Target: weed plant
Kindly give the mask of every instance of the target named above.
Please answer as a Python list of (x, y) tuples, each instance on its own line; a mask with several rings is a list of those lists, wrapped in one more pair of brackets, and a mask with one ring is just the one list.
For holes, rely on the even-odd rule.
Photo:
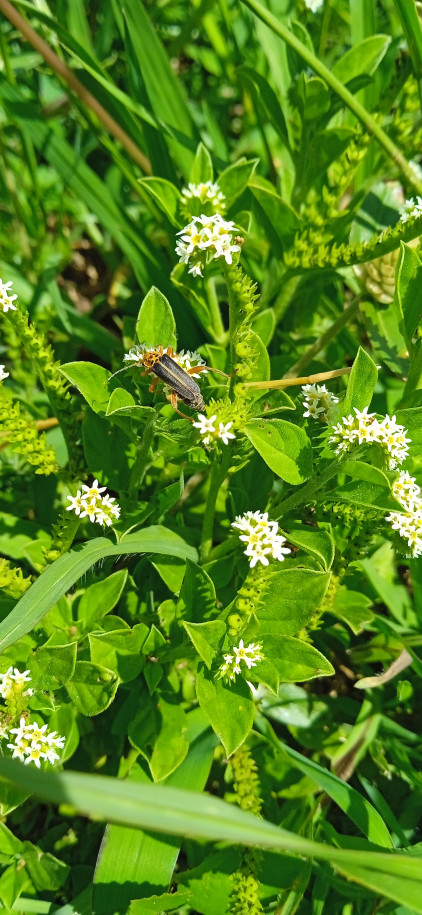
[(418, 236), (422, 235), (421, 4), (412, 0), (177, 0), (156, 3), (146, 0), (0, 0), (0, 275), (1, 360), (0, 375), (0, 905), (6, 911), (63, 915), (175, 913), (182, 915), (358, 915), (422, 913), (421, 821), (422, 464), (422, 268)]

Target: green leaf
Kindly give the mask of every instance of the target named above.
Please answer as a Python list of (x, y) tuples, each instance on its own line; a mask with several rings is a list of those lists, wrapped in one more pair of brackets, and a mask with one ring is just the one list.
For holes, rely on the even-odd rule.
[[(196, 133), (184, 95), (182, 86), (173, 72), (167, 54), (147, 13), (141, 0), (125, 0), (123, 11), (137, 61), (153, 111), (156, 117), (187, 137), (193, 138)], [(188, 154), (186, 148), (176, 141), (171, 141), (170, 144), (181, 171), (187, 177), (190, 171), (192, 156)]]
[(90, 630), (96, 628), (96, 626), (107, 614), (111, 612), (119, 601), (124, 589), (127, 579), (128, 573), (126, 569), (121, 569), (99, 582), (95, 582), (87, 588), (82, 595), (77, 607), (77, 616), (78, 620), (82, 621), (85, 629)]
[(404, 852), (383, 852), (337, 848), (324, 843), (315, 842), (270, 823), (218, 798), (169, 786), (133, 784), (115, 778), (74, 772), (40, 771), (10, 759), (0, 758), (0, 775), (51, 803), (72, 805), (83, 814), (97, 819), (101, 817), (108, 821), (181, 835), (196, 836), (211, 841), (225, 841), (229, 843), (273, 848), (285, 853), (301, 855), (331, 862), (339, 872), (389, 898), (412, 907), (418, 913), (422, 913), (422, 877), (419, 858)]
[(113, 543), (105, 538), (96, 538), (88, 543), (82, 544), (64, 554), (47, 568), (27, 591), (11, 612), (0, 624), (0, 650), (3, 651), (24, 635), (32, 630), (45, 614), (72, 585), (96, 562), (102, 561), (105, 556), (115, 556), (146, 552), (151, 552), (193, 559), (197, 558), (196, 550), (188, 545), (175, 533), (158, 525), (125, 536), (119, 543)]
[(77, 641), (65, 645), (53, 646), (46, 645), (35, 652), (29, 662), (29, 667), (33, 684), (35, 689), (44, 690), (57, 690), (73, 676), (75, 668), (77, 645)]
[(377, 367), (369, 355), (360, 346), (352, 368), (345, 397), (341, 407), (342, 415), (347, 416), (356, 408), (361, 410), (370, 405), (373, 393), (378, 377)]
[(248, 185), (258, 163), (258, 159), (247, 160), (243, 157), (224, 170), (218, 177), (218, 183), (221, 190), (226, 198), (226, 206), (230, 207), (237, 198), (241, 195)]
[(144, 623), (136, 624), (132, 629), (122, 629), (115, 631), (88, 633), (92, 663), (106, 667), (117, 675), (121, 682), (129, 682), (139, 675), (145, 664), (145, 657), (140, 653), (148, 632), (148, 628)]
[(213, 180), (213, 167), (211, 157), (209, 151), (201, 141), (198, 145), (191, 171), (189, 181), (194, 184), (198, 184)]
[(113, 700), (119, 684), (119, 678), (110, 670), (105, 667), (85, 661), (77, 661), (72, 679), (66, 683), (66, 689), (72, 701), (78, 710), (84, 715), (90, 717), (97, 715), (106, 710)]
[(285, 118), (276, 94), (269, 84), (266, 79), (255, 70), (248, 67), (242, 67), (238, 73), (238, 77), (241, 81), (246, 83), (246, 85), (252, 93), (255, 101), (256, 107), (261, 107), (265, 116), (277, 132), (284, 144), (288, 147), (288, 133)]
[[(275, 627), (268, 629), (264, 621), (258, 631), (258, 635), (263, 644), (263, 651), (265, 656), (274, 666), (281, 680), (285, 682), (303, 682), (321, 676), (332, 676), (335, 672), (333, 666), (320, 652), (307, 642), (275, 632)], [(256, 666), (256, 672), (259, 677), (260, 662)]]
[(318, 77), (308, 77), (303, 71), (299, 77), (296, 89), (296, 95), (298, 102), (298, 106), (303, 119), (307, 121), (317, 118), (321, 118), (329, 111), (331, 103), (331, 98), (330, 93), (326, 85), (322, 79)]
[(393, 844), (387, 828), (382, 818), (375, 808), (357, 791), (333, 773), (307, 758), (286, 744), (280, 742), (279, 744), (282, 754), (286, 754), (291, 764), (305, 775), (313, 780), (350, 818), (370, 841), (386, 848), (392, 848)]
[(249, 182), (249, 187), (252, 193), (262, 208), (268, 219), (278, 238), (282, 244), (288, 242), (293, 239), (295, 233), (299, 230), (300, 224), (299, 219), (293, 208), (285, 201), (279, 195), (272, 184), (265, 179), (257, 175), (253, 175)]
[(422, 263), (415, 250), (402, 242), (399, 259), (396, 270), (395, 306), (398, 310), (400, 318), (399, 323), (400, 329), (405, 339), (410, 343), (420, 322), (422, 315)]
[(211, 668), (213, 662), (217, 652), (221, 649), (221, 644), (227, 629), (223, 620), (214, 620), (202, 623), (190, 623), (184, 620), (183, 625), (196, 650), (209, 669)]
[(374, 614), (371, 612), (372, 600), (365, 595), (356, 591), (350, 590), (343, 586), (338, 589), (330, 606), (329, 612), (346, 622), (353, 632), (357, 634), (362, 631), (365, 623), (373, 620)]
[(338, 487), (325, 494), (325, 499), (336, 502), (344, 501), (368, 509), (368, 508), (383, 511), (381, 512), (393, 511), (397, 511), (398, 507), (396, 501), (391, 494), (389, 488), (372, 483), (362, 482), (358, 480)]
[(60, 367), (61, 373), (76, 387), (93, 410), (97, 413), (106, 413), (110, 395), (108, 388), (108, 382), (112, 374), (103, 367), (93, 363), (80, 361), (72, 363), (65, 364)]
[(354, 479), (384, 487), (390, 489), (390, 484), (389, 479), (383, 471), (375, 466), (366, 463), (362, 461), (352, 461), (354, 460), (342, 462), (342, 472), (343, 472)]
[(280, 477), (292, 485), (298, 485), (310, 476), (312, 469), (312, 447), (303, 429), (284, 420), (277, 419), (271, 420), (256, 420), (248, 422), (244, 428), (244, 432), (268, 466)]
[(165, 214), (173, 226), (180, 228), (179, 206), (180, 204), (180, 192), (172, 183), (165, 179), (153, 177), (145, 177), (138, 179), (141, 187), (153, 201)]
[(139, 711), (129, 727), (129, 738), (132, 744), (147, 759), (154, 781), (162, 780), (178, 768), (186, 756), (189, 745), (187, 737), (187, 717), (182, 706), (168, 703), (161, 696), (158, 703), (155, 696), (141, 703)]
[(330, 574), (306, 569), (285, 569), (269, 575), (263, 591), (262, 604), (259, 611), (259, 620), (266, 625), (271, 620), (285, 636), (294, 636), (307, 625), (322, 601), (330, 581)]
[(175, 321), (171, 307), (167, 299), (156, 287), (152, 287), (143, 300), (138, 316), (136, 326), (136, 330), (139, 341), (149, 347), (160, 345), (164, 347), (171, 346), (176, 349), (177, 343)]
[(298, 527), (290, 528), (288, 534), (288, 540), (296, 546), (315, 556), (327, 572), (330, 569), (334, 559), (335, 551), (335, 545), (332, 537), (328, 531), (320, 530), (316, 530), (309, 527)]
[(201, 664), (197, 671), (196, 686), (197, 698), (200, 706), (215, 732), (221, 741), (228, 757), (232, 755), (243, 743), (249, 734), (252, 727), (254, 715), (254, 705), (249, 687), (243, 678), (239, 676), (229, 685), (217, 676), (209, 671)]
[(205, 620), (216, 613), (216, 597), (214, 584), (206, 571), (195, 563), (188, 560), (186, 565), (186, 569), (177, 605), (176, 612), (177, 617), (186, 621), (197, 622)]
[(331, 71), (340, 81), (346, 84), (361, 74), (368, 74), (372, 75), (376, 70), (384, 57), (391, 43), (391, 36), (381, 34), (377, 35), (373, 35), (357, 43), (350, 49), (344, 53), (334, 64)]
[[(251, 371), (248, 377), (248, 381), (259, 381), (269, 380), (270, 376), (270, 362), (267, 349), (259, 335), (251, 330), (248, 335), (248, 344), (249, 349), (248, 358), (248, 364)], [(262, 391), (258, 390), (250, 389), (252, 396), (258, 398), (262, 395)]]
[[(112, 913), (125, 909), (133, 897), (133, 885), (137, 886), (137, 893), (141, 893), (144, 886), (148, 896), (152, 893), (162, 893), (170, 885), (181, 842), (176, 836), (164, 836), (153, 829), (144, 830), (115, 824), (107, 827), (100, 851), (94, 877), (94, 910), (103, 913)], [(217, 740), (203, 719), (202, 713), (198, 709), (187, 715), (188, 736), (190, 741), (188, 753), (181, 765), (167, 778), (166, 784), (198, 793), (204, 788), (210, 769)], [(152, 778), (138, 764), (129, 773), (128, 783), (133, 783), (135, 788), (141, 783), (147, 790)]]

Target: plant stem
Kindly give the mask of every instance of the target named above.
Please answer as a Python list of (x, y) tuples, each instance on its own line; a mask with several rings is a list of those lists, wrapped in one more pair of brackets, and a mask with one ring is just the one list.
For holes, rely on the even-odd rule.
[(129, 488), (129, 497), (136, 498), (140, 487), (142, 483), (148, 466), (150, 450), (154, 435), (154, 427), (156, 416), (155, 412), (150, 414), (144, 428), (142, 438), (139, 443), (135, 460), (132, 470)]
[(282, 278), (282, 287), (276, 299), (273, 307), (275, 318), (275, 325), (277, 325), (284, 316), (294, 296), (301, 281), (301, 276), (295, 275), (291, 275), (288, 277), (286, 276)]
[(226, 333), (222, 319), (218, 298), (214, 284), (212, 280), (206, 283), (208, 298), (208, 302), (211, 320), (212, 322), (212, 335), (216, 343), (225, 344), (226, 340)]
[(339, 316), (333, 323), (300, 358), (288, 371), (284, 377), (287, 378), (294, 377), (304, 369), (315, 357), (337, 334), (357, 312), (359, 307), (360, 298), (358, 295)]
[(207, 560), (212, 549), (214, 521), (216, 504), (220, 488), (225, 479), (230, 462), (231, 454), (230, 446), (224, 446), (224, 451), (221, 461), (215, 460), (211, 470), (209, 487), (205, 509), (202, 531), (200, 550), (201, 558), (203, 562)]
[(359, 101), (310, 49), (306, 46), (284, 25), (257, 0), (240, 0), (276, 34), (286, 42), (326, 83), (341, 99), (346, 106), (351, 110), (366, 129), (375, 138), (405, 177), (408, 183), (415, 188), (418, 194), (422, 195), (422, 182), (413, 172), (407, 161), (399, 149), (373, 117)]
[[(269, 513), (272, 520), (278, 520), (295, 508), (304, 503), (308, 503), (312, 501), (315, 493), (319, 490), (336, 474), (341, 470), (341, 461), (336, 460), (329, 464), (319, 476), (315, 476), (310, 479), (307, 484), (286, 499), (275, 505)], [(350, 461), (350, 454), (348, 458)]]

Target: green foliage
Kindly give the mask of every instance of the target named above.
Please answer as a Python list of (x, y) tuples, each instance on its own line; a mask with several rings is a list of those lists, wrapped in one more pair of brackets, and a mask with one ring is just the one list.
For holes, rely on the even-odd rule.
[[(265, 912), (367, 915), (384, 908), (394, 915), (422, 911), (419, 834), (422, 806), (418, 712), (421, 703), (422, 499), (421, 198), (420, 27), (404, 0), (326, 0), (316, 12), (304, 1), (222, 3), (152, 2), (35, 4), (32, 0), (3, 10), (0, 26), (1, 194), (2, 198), (0, 312), (4, 312), (0, 375), (0, 903), (7, 911), (120, 914), (243, 915)], [(166, 382), (146, 370), (148, 349), (173, 347)]]

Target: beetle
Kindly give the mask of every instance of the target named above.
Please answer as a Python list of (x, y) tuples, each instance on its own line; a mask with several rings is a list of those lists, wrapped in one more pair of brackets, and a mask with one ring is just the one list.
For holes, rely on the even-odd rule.
[(171, 345), (164, 351), (162, 345), (144, 354), (142, 361), (144, 369), (143, 375), (153, 373), (156, 377), (149, 388), (149, 392), (154, 392), (159, 381), (163, 381), (171, 389), (170, 402), (177, 413), (193, 422), (192, 418), (181, 412), (177, 407), (178, 399), (196, 411), (205, 410), (205, 404), (199, 386), (192, 376), (206, 370), (210, 370), (230, 378), (227, 374), (217, 369), (210, 369), (205, 365), (194, 366), (189, 369), (183, 369), (174, 359), (175, 354)]

